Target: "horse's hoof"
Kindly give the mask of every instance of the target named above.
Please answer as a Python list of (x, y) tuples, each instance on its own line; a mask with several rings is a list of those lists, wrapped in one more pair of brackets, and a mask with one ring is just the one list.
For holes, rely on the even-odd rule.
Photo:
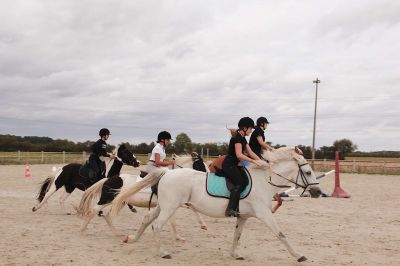
[(207, 226), (201, 226), (202, 231), (203, 230), (207, 230), (208, 229)]
[(170, 254), (166, 254), (164, 255), (160, 258), (167, 259), (171, 259), (172, 258)]
[(104, 216), (103, 215), (103, 211), (99, 211), (97, 215), (100, 217)]
[(308, 259), (304, 256), (301, 257), (296, 261), (301, 262), (305, 261)]
[(71, 213), (69, 212), (67, 212), (66, 215), (71, 215)]
[(244, 260), (244, 257), (240, 256), (239, 256), (234, 259), (238, 260)]
[(36, 211), (36, 207), (33, 207), (32, 210), (32, 212), (35, 212)]

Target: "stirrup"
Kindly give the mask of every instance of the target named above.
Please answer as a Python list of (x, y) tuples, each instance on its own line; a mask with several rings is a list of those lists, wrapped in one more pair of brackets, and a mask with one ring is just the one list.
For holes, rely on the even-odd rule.
[(236, 217), (240, 217), (240, 212), (230, 209), (227, 209), (225, 212), (225, 216), (228, 217), (233, 217), (231, 216)]

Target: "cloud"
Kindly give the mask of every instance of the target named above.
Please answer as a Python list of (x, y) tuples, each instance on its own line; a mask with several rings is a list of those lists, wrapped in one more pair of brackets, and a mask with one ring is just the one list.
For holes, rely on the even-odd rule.
[(311, 145), (315, 90), (314, 78), (319, 78), (316, 146), (331, 145), (336, 139), (349, 138), (362, 150), (399, 149), (395, 136), (399, 128), (399, 70), (397, 47), (400, 24), (399, 3), (392, 1), (303, 1), (299, 2), (289, 1), (170, 1), (80, 1), (5, 1), (0, 10), (0, 75), (2, 134), (35, 135), (84, 140), (96, 138), (98, 128), (108, 127), (114, 132), (111, 141), (151, 142), (160, 130), (169, 130), (174, 136), (185, 131), (195, 142), (214, 142), (229, 141), (226, 126), (235, 126), (241, 116), (267, 116), (271, 122), (266, 139), (274, 143)]

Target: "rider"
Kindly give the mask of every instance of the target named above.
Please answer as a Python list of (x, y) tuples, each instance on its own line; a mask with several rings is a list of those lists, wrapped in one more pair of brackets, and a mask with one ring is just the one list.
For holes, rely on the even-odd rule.
[(151, 155), (150, 159), (147, 165), (147, 172), (149, 173), (155, 169), (159, 167), (166, 167), (170, 165), (174, 165), (176, 163), (173, 161), (164, 161), (165, 157), (166, 159), (166, 154), (165, 149), (171, 142), (171, 135), (169, 132), (165, 131), (161, 131), (158, 135), (157, 139), (157, 143), (153, 149)]
[[(230, 216), (239, 217), (240, 214), (238, 208), (240, 198), (240, 194), (247, 184), (247, 176), (242, 163), (240, 160), (244, 160), (259, 165), (261, 165), (260, 159), (250, 148), (245, 137), (250, 135), (254, 127), (254, 121), (248, 117), (242, 117), (238, 123), (238, 129), (234, 131), (231, 131), (232, 135), (229, 143), (227, 156), (222, 165), (222, 170), (234, 186), (231, 191), (229, 202), (225, 214), (228, 218)], [(242, 152), (246, 151), (249, 156), (247, 156)]]
[(263, 158), (261, 156), (262, 149), (267, 150), (272, 150), (273, 148), (265, 142), (265, 137), (264, 132), (267, 128), (269, 122), (266, 117), (259, 117), (257, 120), (257, 124), (250, 138), (249, 145), (253, 152), (257, 154), (259, 158)]
[(92, 148), (92, 153), (89, 158), (89, 163), (91, 167), (95, 172), (94, 176), (90, 176), (91, 182), (95, 182), (100, 179), (105, 177), (105, 173), (106, 167), (104, 160), (105, 158), (103, 157), (109, 157), (110, 159), (114, 159), (115, 155), (107, 152), (107, 144), (106, 142), (111, 134), (109, 130), (106, 128), (102, 128), (99, 132), (100, 139), (98, 140), (92, 145), (91, 150)]

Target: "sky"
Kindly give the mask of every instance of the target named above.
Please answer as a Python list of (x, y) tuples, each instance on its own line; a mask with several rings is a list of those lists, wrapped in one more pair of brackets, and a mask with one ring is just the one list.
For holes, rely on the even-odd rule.
[(44, 136), (75, 141), (97, 140), (99, 128), (108, 127), (112, 134), (108, 142), (113, 145), (122, 142), (138, 143), (155, 141), (159, 131), (168, 130), (174, 138), (180, 133), (186, 133), (194, 143), (229, 142), (228, 128), (235, 128), (240, 117), (249, 116), (255, 120), (260, 116), (266, 116), (270, 122), (265, 140), (282, 145), (312, 145), (316, 86), (313, 80), (319, 78), (316, 123), (315, 147), (331, 146), (335, 140), (348, 138), (357, 146), (359, 151), (400, 150), (400, 51), (400, 1), (394, 0), (281, 1), (187, 0), (137, 0), (133, 1), (73, 0), (0, 0), (0, 133), (22, 136)]

